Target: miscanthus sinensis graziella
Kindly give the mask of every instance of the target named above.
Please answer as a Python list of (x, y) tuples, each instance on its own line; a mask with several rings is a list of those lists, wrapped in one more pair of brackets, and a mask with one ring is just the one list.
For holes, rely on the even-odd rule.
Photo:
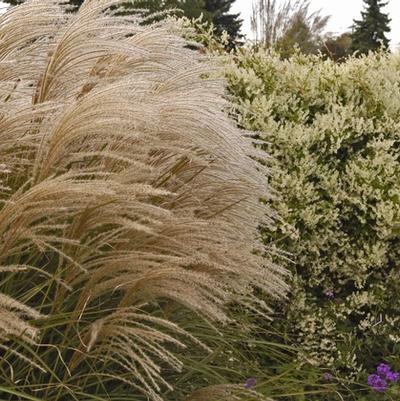
[(170, 386), (162, 376), (165, 369), (182, 369), (178, 351), (188, 343), (201, 347), (194, 334), (183, 330), (174, 321), (180, 310), (185, 309), (205, 319), (227, 322), (225, 307), (231, 300), (261, 311), (269, 309), (253, 295), (255, 286), (275, 298), (285, 291), (282, 270), (261, 257), (257, 228), (260, 223), (271, 224), (272, 214), (258, 200), (268, 196), (263, 170), (250, 155), (255, 153), (252, 145), (227, 117), (222, 83), (213, 64), (198, 52), (189, 49), (173, 21), (145, 27), (139, 14), (127, 16), (120, 12), (120, 1), (89, 0), (74, 14), (61, 1), (43, 0), (27, 2), (7, 12), (0, 20), (0, 325), (0, 390), (3, 399), (39, 397), (46, 400), (83, 399), (88, 394), (113, 393), (117, 383), (134, 387), (134, 393), (160, 401), (162, 391)]

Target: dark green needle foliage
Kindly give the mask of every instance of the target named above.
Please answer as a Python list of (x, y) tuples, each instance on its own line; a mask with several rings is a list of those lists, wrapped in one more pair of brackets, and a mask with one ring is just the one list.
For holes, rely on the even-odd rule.
[(208, 12), (212, 14), (213, 18), (212, 21), (218, 33), (221, 34), (224, 30), (228, 33), (231, 39), (230, 44), (235, 40), (242, 38), (242, 35), (240, 35), (240, 31), (243, 20), (239, 18), (240, 14), (230, 14), (229, 12), (235, 0), (205, 0), (205, 7)]
[(382, 47), (387, 50), (389, 46), (389, 40), (386, 34), (390, 32), (390, 19), (387, 14), (383, 13), (381, 9), (388, 4), (380, 0), (364, 0), (365, 9), (361, 14), (362, 18), (359, 20), (354, 20), (352, 39), (352, 50), (357, 51), (359, 55), (366, 54), (370, 51), (374, 51)]

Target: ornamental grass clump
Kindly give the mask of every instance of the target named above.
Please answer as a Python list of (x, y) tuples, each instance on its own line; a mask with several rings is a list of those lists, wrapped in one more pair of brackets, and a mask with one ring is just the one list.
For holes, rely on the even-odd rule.
[(76, 13), (71, 13), (68, 6), (57, 0), (37, 0), (14, 8), (0, 18), (0, 280), (0, 399), (83, 400), (162, 399), (161, 393), (174, 385), (166, 380), (169, 371), (182, 369), (179, 353), (185, 346), (208, 348), (189, 330), (184, 330), (177, 324), (184, 311), (207, 321), (228, 322), (225, 306), (233, 301), (261, 313), (269, 312), (267, 305), (258, 298), (261, 290), (270, 297), (280, 297), (284, 290), (283, 270), (262, 259), (257, 234), (259, 222), (271, 225), (272, 213), (258, 201), (269, 196), (265, 186), (263, 168), (254, 161), (252, 145), (227, 118), (222, 81), (215, 78), (214, 68), (204, 55), (189, 49), (173, 21), (145, 27), (140, 13), (128, 16), (121, 12), (119, 0), (93, 0), (85, 2)]

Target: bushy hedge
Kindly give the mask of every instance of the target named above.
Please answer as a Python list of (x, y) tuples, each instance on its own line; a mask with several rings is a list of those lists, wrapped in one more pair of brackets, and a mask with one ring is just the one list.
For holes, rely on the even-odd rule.
[(290, 253), (292, 262), (286, 264), (293, 272), (293, 291), (289, 302), (284, 307), (284, 318), (276, 320), (275, 324), (298, 340), (300, 361), (319, 366), (337, 377), (348, 377), (366, 384), (366, 377), (380, 361), (389, 361), (395, 368), (400, 369), (400, 256), (400, 55), (378, 54), (359, 59), (353, 58), (340, 65), (320, 58), (297, 55), (289, 60), (282, 60), (277, 56), (263, 51), (243, 50), (232, 61), (227, 69), (229, 88), (235, 98), (240, 126), (258, 132), (266, 150), (273, 156), (271, 182), (278, 194), (273, 204), (282, 219), (276, 232), (265, 232), (265, 240)]

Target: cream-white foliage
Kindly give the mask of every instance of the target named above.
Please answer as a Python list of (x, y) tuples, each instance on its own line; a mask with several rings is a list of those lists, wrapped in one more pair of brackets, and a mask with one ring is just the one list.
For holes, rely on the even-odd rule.
[(227, 68), (230, 89), (236, 98), (239, 121), (245, 128), (259, 131), (265, 148), (273, 157), (274, 171), (269, 182), (282, 196), (273, 204), (282, 218), (277, 231), (264, 233), (266, 241), (275, 241), (278, 246), (292, 254), (294, 264), (288, 264), (295, 272), (292, 297), (287, 313), (288, 319), (283, 325), (298, 340), (301, 357), (323, 367), (339, 371), (356, 373), (363, 369), (370, 369), (383, 358), (390, 358), (384, 353), (396, 346), (400, 306), (398, 292), (400, 287), (399, 266), (400, 232), (400, 162), (399, 155), (400, 133), (400, 56), (377, 53), (358, 59), (353, 57), (341, 64), (319, 58), (297, 55), (288, 60), (282, 60), (276, 55), (261, 51), (243, 51)]

